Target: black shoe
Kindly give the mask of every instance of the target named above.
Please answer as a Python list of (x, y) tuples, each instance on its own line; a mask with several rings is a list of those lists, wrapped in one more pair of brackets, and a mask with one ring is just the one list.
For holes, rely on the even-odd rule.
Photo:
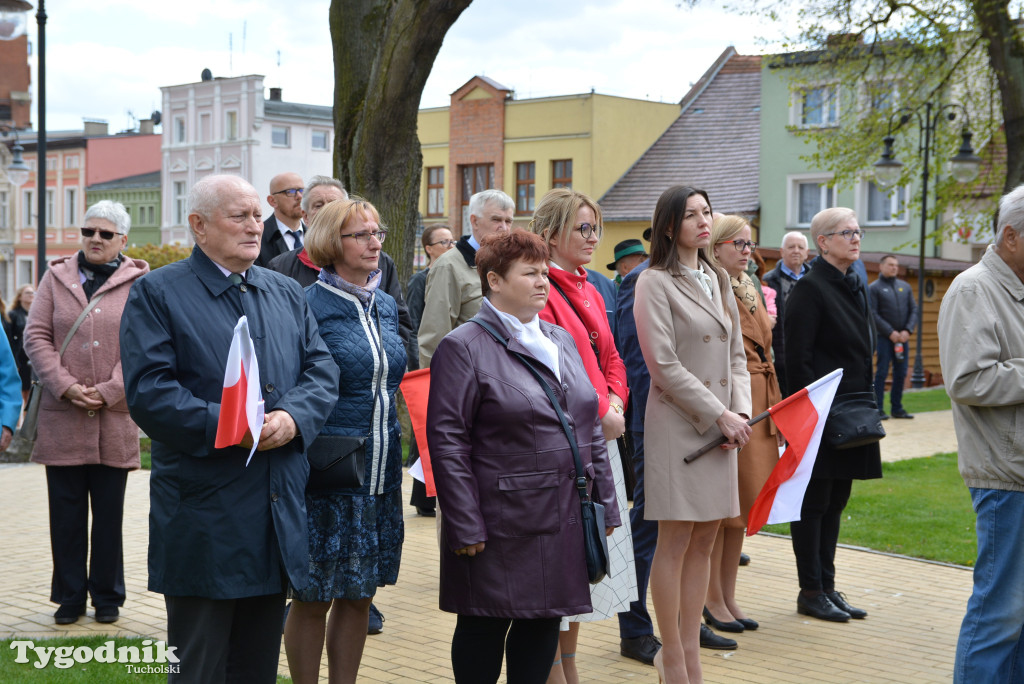
[(700, 647), (715, 650), (735, 650), (737, 647), (737, 641), (718, 635), (705, 625), (700, 625)]
[(384, 617), (372, 602), (369, 610), (368, 627), (367, 634), (372, 635), (380, 634), (383, 629)]
[(419, 516), (428, 517), (436, 517), (436, 509), (427, 508), (416, 506), (416, 511)]
[(79, 605), (61, 605), (55, 613), (54, 616), (56, 624), (71, 624), (76, 622), (81, 616), (85, 614), (86, 606), (83, 604)]
[(847, 602), (844, 593), (835, 591), (825, 592), (832, 603), (841, 610), (849, 614), (852, 619), (864, 619), (867, 615), (867, 611), (853, 607)]
[(119, 610), (117, 606), (105, 606), (101, 607), (97, 607), (95, 613), (95, 620), (99, 623), (111, 623), (116, 622), (119, 618)]
[(739, 561), (739, 566), (746, 566), (750, 564), (751, 560), (750, 556), (745, 553), (741, 553)]
[(882, 421), (889, 420), (890, 416), (883, 411), (879, 411), (879, 419)]
[(719, 631), (733, 633), (743, 633), (744, 627), (740, 622), (736, 621), (722, 622), (715, 618), (705, 606), (702, 613), (706, 624)]
[(904, 410), (898, 412), (893, 410), (892, 417), (899, 419), (913, 419), (914, 415), (910, 414)]
[(625, 657), (633, 659), (652, 666), (654, 657), (660, 649), (662, 644), (660, 640), (652, 634), (648, 634), (633, 638), (624, 638), (620, 640), (620, 654)]
[(758, 622), (752, 619), (746, 618), (737, 618), (736, 622), (739, 622), (743, 626), (746, 631), (752, 631), (757, 630), (759, 626)]
[(823, 620), (837, 622), (848, 622), (850, 618), (849, 614), (839, 608), (831, 601), (827, 595), (823, 593), (808, 599), (802, 593), (798, 595), (797, 606), (797, 613)]

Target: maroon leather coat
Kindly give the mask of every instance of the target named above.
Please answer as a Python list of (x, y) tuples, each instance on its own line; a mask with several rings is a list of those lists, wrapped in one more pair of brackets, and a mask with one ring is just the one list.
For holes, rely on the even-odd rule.
[[(446, 335), (431, 360), (431, 385), (427, 422), (429, 450), (442, 516), (440, 609), (464, 615), (531, 619), (591, 613), (592, 609), (584, 559), (579, 496), (574, 485), (575, 470), (572, 452), (555, 410), (538, 382), (520, 361), (481, 327), (470, 321)], [(598, 399), (571, 336), (561, 328), (541, 320), (541, 331), (558, 346), (562, 382), (542, 363), (537, 362), (577, 434), (580, 457), (595, 500), (605, 505), (607, 526), (620, 526), (612, 477), (598, 413)], [(533, 356), (510, 335), (497, 315), (485, 305), (477, 315), (509, 340), (509, 349)], [(454, 555), (454, 550), (485, 541), (485, 550), (473, 557)]]

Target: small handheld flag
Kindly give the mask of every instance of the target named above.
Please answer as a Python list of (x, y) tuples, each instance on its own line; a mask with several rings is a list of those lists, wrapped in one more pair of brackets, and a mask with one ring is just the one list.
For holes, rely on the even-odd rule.
[(259, 368), (254, 346), (250, 335), (246, 316), (242, 316), (235, 326), (226, 364), (218, 425), (215, 440), (215, 449), (238, 445), (248, 431), (252, 436), (253, 443), (246, 465), (248, 465), (257, 448), (264, 418), (264, 403), (262, 398)]

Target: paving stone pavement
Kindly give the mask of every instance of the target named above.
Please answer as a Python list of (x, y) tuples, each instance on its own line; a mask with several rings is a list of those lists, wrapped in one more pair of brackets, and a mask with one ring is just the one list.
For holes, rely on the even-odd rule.
[[(869, 618), (840, 625), (811, 620), (795, 613), (797, 581), (789, 539), (760, 534), (748, 540), (746, 547), (754, 562), (739, 571), (738, 597), (748, 614), (762, 624), (759, 630), (738, 635), (739, 649), (733, 652), (702, 651), (706, 682), (775, 683), (925, 683), (950, 681), (957, 631), (971, 587), (971, 572), (965, 569), (842, 547), (837, 553), (838, 583), (852, 604), (869, 610)], [(35, 464), (0, 465), (0, 499), (7, 524), (0, 541), (0, 639), (14, 636), (36, 638), (102, 634), (166, 638), (165, 612), (162, 597), (147, 591), (148, 471), (134, 472), (128, 477), (124, 529), (127, 600), (117, 624), (96, 624), (91, 611), (75, 625), (56, 627), (52, 617), (55, 606), (48, 601), (51, 568), (44, 468)], [(406, 507), (406, 539), (398, 585), (382, 589), (374, 600), (386, 618), (383, 634), (368, 637), (360, 673), (360, 682), (452, 682), (449, 655), (454, 617), (437, 609), (438, 553), (434, 520), (417, 516), (411, 507)], [(577, 659), (582, 682), (657, 682), (654, 668), (620, 657), (617, 621), (584, 624)], [(918, 455), (921, 448), (934, 452), (956, 450), (948, 411), (942, 416), (887, 422), (886, 457)], [(280, 674), (289, 674), (282, 648)], [(326, 658), (321, 680), (326, 682)], [(406, 478), (407, 501), (411, 480)]]

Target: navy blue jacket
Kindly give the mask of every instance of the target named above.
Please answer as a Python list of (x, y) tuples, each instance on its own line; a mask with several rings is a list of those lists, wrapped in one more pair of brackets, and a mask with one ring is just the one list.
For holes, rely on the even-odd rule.
[[(281, 593), (286, 579), (299, 589), (308, 584), (308, 536), (304, 494), (309, 469), (304, 453), (337, 400), (338, 368), (321, 339), (300, 287), (290, 278), (259, 267), (249, 268), (244, 292), (229, 281), (197, 246), (189, 259), (168, 265), (140, 278), (132, 287), (121, 321), (120, 344), (127, 403), (134, 421), (153, 439), (150, 502), (149, 590), (169, 595), (227, 599)], [(248, 448), (214, 449), (226, 362), (235, 324), (245, 314), (258, 358), (265, 411), (284, 410), (295, 420), (299, 435), (284, 447), (255, 453), (247, 467)]]
[(905, 330), (913, 334), (917, 321), (917, 304), (910, 286), (906, 281), (881, 276), (868, 286), (870, 301), (878, 336), (887, 338), (894, 330), (899, 331)]
[(399, 333), (398, 312), (394, 298), (378, 288), (367, 313), (355, 296), (319, 281), (306, 289), (306, 298), (310, 309), (318, 323), (321, 336), (340, 370), (340, 383), (337, 387), (338, 400), (322, 429), (324, 435), (369, 436), (365, 443), (366, 459), (364, 485), (358, 489), (338, 490), (345, 494), (378, 495), (392, 491), (401, 485), (401, 433), (397, 415), (395, 396), (406, 367), (405, 347)]
[[(585, 269), (587, 273), (587, 281), (596, 288), (604, 301), (606, 313), (613, 338), (617, 344), (618, 340), (615, 311), (617, 292), (617, 287), (615, 281), (596, 271), (589, 269)], [(617, 349), (621, 354), (621, 349)]]
[(650, 262), (647, 258), (622, 279), (617, 292), (616, 311), (619, 351), (625, 366), (630, 394), (631, 418), (629, 429), (634, 432), (643, 432), (647, 401), (650, 388), (650, 375), (638, 341), (636, 325), (633, 311), (636, 283), (639, 276), (649, 266)]

